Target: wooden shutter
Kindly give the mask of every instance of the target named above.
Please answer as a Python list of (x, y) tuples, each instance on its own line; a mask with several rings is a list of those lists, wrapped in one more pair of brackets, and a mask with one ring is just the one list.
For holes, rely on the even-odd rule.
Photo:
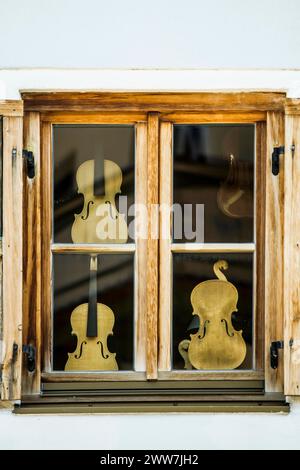
[(41, 352), (41, 221), (40, 212), (41, 208), (40, 197), (40, 173), (40, 114), (37, 112), (24, 112), (24, 148), (33, 152), (35, 167), (35, 175), (32, 179), (27, 177), (27, 172), (24, 171), (23, 182), (23, 251), (23, 344), (34, 346), (35, 356), (35, 370), (30, 372), (27, 367), (23, 367), (22, 374), (22, 395), (40, 394)]
[(272, 174), (272, 154), (274, 147), (280, 146), (284, 146), (284, 113), (277, 111), (272, 111), (267, 113), (267, 123), (266, 130), (267, 134), (266, 157), (266, 181), (265, 186), (266, 202), (265, 215), (266, 213), (265, 230), (265, 277), (264, 281), (265, 297), (265, 386), (266, 392), (283, 392), (283, 354), (281, 350), (277, 370), (270, 367), (270, 346), (272, 341), (283, 341), (283, 276), (284, 266), (283, 261), (284, 211), (284, 169), (281, 164), (281, 170), (277, 176)]
[(285, 370), (284, 383), (284, 390), (286, 395), (300, 395), (300, 100), (288, 100), (286, 111), (286, 122), (285, 157), (284, 155), (285, 169), (285, 242), (284, 263), (285, 267), (284, 290), (285, 328), (284, 343)]
[(23, 109), (22, 102), (6, 102), (0, 102), (0, 113), (3, 117), (3, 238), (2, 242), (3, 252), (3, 268), (2, 303), (3, 308), (2, 357), (1, 400), (17, 400), (21, 398), (22, 335), (22, 234), (23, 230), (22, 223), (22, 190), (23, 160), (22, 156), (23, 144), (22, 140), (23, 128)]

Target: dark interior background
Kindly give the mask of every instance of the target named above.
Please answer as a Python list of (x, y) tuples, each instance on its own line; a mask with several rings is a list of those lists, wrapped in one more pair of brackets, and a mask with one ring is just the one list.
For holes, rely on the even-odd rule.
[[(255, 137), (255, 125), (249, 124), (213, 124), (209, 125), (174, 125), (173, 149), (174, 167), (174, 193), (173, 202), (181, 205), (186, 204), (193, 204), (193, 223), (195, 220), (195, 204), (204, 204), (204, 242), (211, 243), (236, 243), (253, 241), (253, 209), (251, 216), (238, 219), (226, 216), (218, 207), (217, 200), (218, 190), (229, 174), (229, 157), (232, 153), (236, 160), (247, 166), (248, 189), (253, 195), (254, 151)], [(174, 239), (174, 242), (190, 242), (183, 236), (182, 240)], [(193, 226), (195, 230), (195, 222)]]

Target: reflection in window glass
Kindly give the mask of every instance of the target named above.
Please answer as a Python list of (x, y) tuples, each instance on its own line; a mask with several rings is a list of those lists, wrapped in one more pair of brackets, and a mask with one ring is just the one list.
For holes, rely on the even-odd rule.
[[(192, 204), (192, 214), (190, 223), (195, 231), (196, 209), (196, 204), (204, 204), (204, 242), (213, 243), (230, 243), (253, 242), (253, 189), (255, 126), (251, 124), (239, 125), (227, 125), (174, 125), (174, 202), (181, 205)], [(175, 242), (187, 242), (191, 241), (184, 235), (182, 239), (174, 239)], [(187, 224), (187, 218), (183, 219)]]
[[(101, 231), (101, 216), (107, 212), (107, 217), (115, 223), (117, 234), (113, 242), (130, 242), (127, 232), (127, 225), (124, 221), (124, 216), (119, 217), (119, 208), (122, 213), (122, 207), (119, 207), (119, 195), (127, 196), (128, 208), (134, 201), (134, 126), (82, 125), (54, 125), (53, 130), (54, 174), (54, 204), (54, 241), (60, 243), (99, 243), (108, 241), (99, 239), (97, 230)], [(128, 224), (132, 221), (128, 218)]]
[[(225, 369), (227, 364), (229, 369), (252, 369), (253, 319), (253, 308), (252, 304), (253, 288), (253, 260), (252, 254), (241, 253), (231, 254), (220, 253), (216, 254), (173, 254), (173, 369), (182, 369), (189, 364), (184, 361), (191, 358), (191, 353), (197, 356), (193, 360), (195, 367), (185, 367), (198, 370), (209, 368), (202, 366), (211, 363), (215, 365), (211, 369)], [(196, 335), (192, 352), (190, 340), (190, 334)], [(226, 261), (228, 269), (222, 269), (223, 264), (215, 265), (219, 261)], [(228, 282), (221, 281), (216, 277), (224, 274)], [(237, 331), (242, 330), (242, 340), (238, 336)], [(238, 310), (234, 312), (236, 303)], [(193, 311), (200, 314), (193, 315)], [(218, 360), (220, 367), (216, 366)], [(213, 279), (213, 282), (205, 282)]]
[[(134, 306), (133, 283), (134, 276), (133, 269), (133, 255), (123, 254), (102, 254), (97, 256), (96, 287), (96, 298), (98, 303), (104, 304), (105, 310), (100, 311), (100, 318), (97, 325), (97, 334), (98, 338), (94, 341), (92, 332), (91, 337), (95, 344), (95, 350), (105, 358), (108, 354), (115, 355), (116, 365), (110, 356), (108, 369), (105, 360), (102, 361), (103, 366), (97, 366), (100, 370), (133, 370), (133, 318)], [(54, 254), (53, 259), (54, 274), (53, 343), (53, 370), (65, 370), (68, 358), (68, 353), (78, 354), (83, 359), (88, 346), (84, 342), (87, 336), (88, 320), (89, 315), (87, 305), (84, 313), (74, 311), (77, 307), (83, 304), (88, 304), (91, 297), (91, 259), (90, 255), (76, 254), (72, 255)], [(81, 330), (83, 341), (72, 333), (71, 318), (72, 312), (76, 315), (72, 321), (74, 334)], [(81, 362), (78, 370), (83, 366), (83, 370), (96, 370), (89, 366), (89, 362)], [(105, 346), (106, 332), (113, 330), (113, 335), (107, 335), (107, 350)], [(70, 367), (66, 370), (74, 370), (74, 362)], [(94, 354), (87, 361), (96, 359)]]

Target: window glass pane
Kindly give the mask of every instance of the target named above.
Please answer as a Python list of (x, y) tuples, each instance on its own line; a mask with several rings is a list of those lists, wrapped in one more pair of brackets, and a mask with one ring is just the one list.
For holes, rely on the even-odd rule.
[(128, 207), (134, 202), (134, 126), (82, 125), (54, 125), (53, 130), (54, 172), (54, 204), (54, 242), (63, 243), (103, 243), (131, 241), (127, 228), (130, 219), (126, 222), (124, 215), (127, 211), (124, 207), (125, 200), (119, 196), (126, 196)]
[[(127, 254), (102, 254), (97, 257), (96, 275), (91, 277), (91, 256), (82, 254), (54, 254), (53, 259), (54, 278), (53, 323), (53, 366), (54, 370), (125, 370), (133, 370), (133, 336), (134, 314), (134, 290), (133, 286), (134, 272), (134, 256)], [(88, 324), (93, 326), (93, 307), (96, 297), (98, 316), (96, 320), (97, 330), (88, 332)], [(69, 352), (72, 359), (67, 366)], [(96, 285), (96, 294), (92, 296), (95, 283)]]
[(198, 213), (198, 219), (196, 219), (196, 204), (204, 204), (204, 239), (195, 241), (212, 243), (230, 243), (253, 242), (253, 224), (254, 206), (253, 202), (255, 125), (229, 125), (174, 125), (174, 134), (173, 150), (174, 158), (174, 203), (180, 205), (183, 211), (184, 204), (192, 204), (191, 212), (185, 207), (182, 219), (185, 223), (182, 237), (174, 232), (174, 242), (191, 242), (192, 231), (198, 230), (201, 223), (201, 212)]
[[(185, 357), (193, 365), (192, 369), (252, 369), (253, 321), (253, 255), (242, 253), (230, 254), (226, 253), (210, 254), (177, 254), (173, 254), (173, 369), (183, 369), (185, 365)], [(225, 260), (228, 269), (222, 269)], [(220, 280), (224, 275), (227, 279)]]

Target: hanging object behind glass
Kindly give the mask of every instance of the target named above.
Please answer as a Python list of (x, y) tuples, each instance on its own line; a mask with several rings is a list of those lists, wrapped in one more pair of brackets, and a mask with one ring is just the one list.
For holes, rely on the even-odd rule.
[(238, 161), (232, 153), (229, 158), (229, 168), (227, 177), (223, 183), (221, 184), (217, 194), (217, 201), (219, 209), (227, 216), (233, 218), (253, 217), (253, 174), (248, 161)]

